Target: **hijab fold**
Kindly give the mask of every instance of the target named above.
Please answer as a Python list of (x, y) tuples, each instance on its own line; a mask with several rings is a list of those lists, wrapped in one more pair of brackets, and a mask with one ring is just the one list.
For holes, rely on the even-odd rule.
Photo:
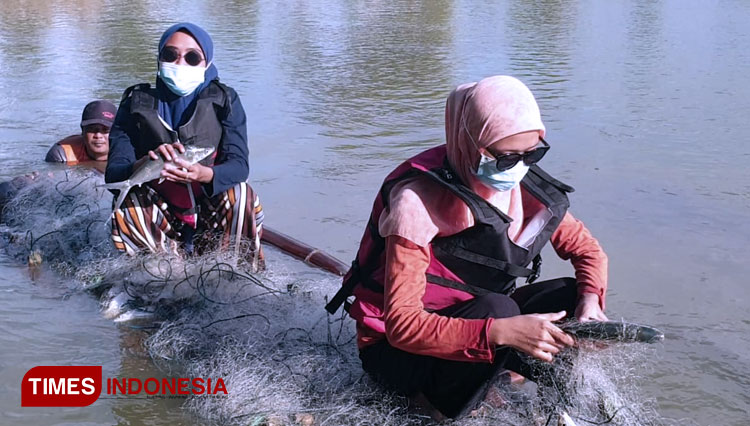
[(199, 26), (191, 23), (183, 22), (171, 26), (163, 33), (159, 42), (157, 57), (158, 64), (158, 53), (163, 49), (170, 37), (179, 31), (186, 32), (193, 37), (202, 49), (208, 67), (205, 73), (204, 82), (188, 95), (180, 96), (172, 92), (157, 75), (156, 86), (158, 101), (158, 114), (171, 127), (175, 130), (187, 120), (193, 112), (198, 94), (214, 80), (218, 78), (218, 71), (213, 64), (213, 43), (209, 34)]

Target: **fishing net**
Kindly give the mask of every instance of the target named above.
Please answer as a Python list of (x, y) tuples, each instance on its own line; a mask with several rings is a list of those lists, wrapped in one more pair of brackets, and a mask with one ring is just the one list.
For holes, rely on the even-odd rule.
[(75, 270), (85, 263), (113, 255), (114, 251), (108, 240), (109, 228), (107, 220), (111, 209), (111, 194), (95, 185), (103, 183), (100, 176), (83, 170), (70, 170), (62, 172), (22, 177), (18, 179), (20, 187), (16, 195), (2, 206), (2, 223), (0, 231), (6, 253), (20, 260), (29, 260), (32, 265), (44, 262), (64, 273)]
[[(341, 280), (308, 267), (267, 247), (267, 271), (254, 274), (248, 261), (223, 253), (185, 259), (164, 254), (129, 257), (116, 254), (109, 241), (110, 194), (95, 185), (102, 183), (100, 176), (82, 171), (69, 171), (61, 175), (32, 178), (3, 209), (0, 241), (8, 255), (34, 267), (45, 267), (70, 278), (71, 291), (87, 291), (101, 299), (102, 314), (130, 329), (147, 332), (143, 345), (156, 366), (167, 374), (191, 377), (224, 378), (229, 395), (220, 397), (190, 396), (184, 406), (202, 418), (198, 423), (237, 425), (417, 425), (434, 423), (405, 398), (385, 391), (363, 373), (356, 348), (354, 322), (343, 314), (328, 316), (323, 309), (326, 295), (334, 294)], [(588, 345), (561, 354), (553, 365), (528, 360), (535, 370), (536, 382), (516, 385), (498, 381), (495, 402), (486, 402), (471, 416), (454, 423), (465, 425), (513, 424), (518, 425), (559, 425), (564, 412), (577, 424), (648, 425), (669, 424), (656, 413), (656, 404), (638, 390), (648, 372), (642, 360), (656, 357), (654, 346), (614, 344), (603, 347)]]

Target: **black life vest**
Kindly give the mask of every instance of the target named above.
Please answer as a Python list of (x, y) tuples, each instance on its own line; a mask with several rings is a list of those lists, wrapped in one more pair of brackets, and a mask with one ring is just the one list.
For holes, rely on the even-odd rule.
[(520, 183), (526, 191), (541, 202), (549, 211), (551, 216), (529, 246), (524, 248), (513, 243), (508, 236), (508, 228), (512, 219), (481, 198), (462, 183), (448, 165), (444, 145), (423, 152), (406, 161), (387, 177), (374, 204), (372, 213), (353, 266), (345, 277), (342, 287), (326, 307), (329, 312), (334, 313), (358, 285), (379, 293), (383, 292), (382, 272), (385, 260), (385, 242), (378, 232), (377, 223), (383, 210), (388, 208), (388, 202), (391, 190), (396, 183), (416, 175), (425, 175), (457, 196), (468, 206), (474, 218), (474, 225), (454, 235), (434, 238), (430, 244), (433, 258), (427, 271), (426, 282), (476, 295), (490, 292), (508, 294), (514, 290), (516, 278), (522, 277), (531, 282), (538, 277), (541, 264), (540, 252), (559, 225), (569, 206), (569, 201), (566, 193), (573, 192), (573, 188), (553, 178), (535, 164)]
[[(542, 203), (550, 211), (551, 216), (529, 246), (525, 248), (514, 244), (508, 236), (508, 229), (512, 219), (465, 186), (450, 169), (446, 161), (446, 167), (431, 170), (427, 174), (458, 196), (471, 210), (475, 222), (474, 226), (453, 235), (445, 237), (436, 237), (431, 243), (433, 255), (443, 265), (460, 278), (462, 283), (440, 277), (428, 276), (428, 281), (448, 287), (466, 291), (475, 295), (491, 292), (508, 294), (514, 290), (516, 278), (523, 277), (532, 282), (539, 276), (541, 263), (540, 253), (562, 220), (570, 204), (566, 194), (573, 189), (552, 178), (536, 165), (531, 167), (521, 183), (524, 189)], [(531, 269), (526, 266), (535, 263)]]
[[(207, 146), (214, 147), (217, 151), (224, 131), (219, 118), (228, 115), (230, 106), (227, 94), (229, 88), (216, 80), (214, 80), (200, 92), (190, 119), (176, 130), (172, 129), (158, 116), (158, 100), (155, 90), (147, 83), (140, 84), (129, 87), (124, 93), (123, 98), (130, 96), (131, 100), (130, 111), (135, 120), (135, 126), (139, 133), (140, 140), (149, 142), (151, 150), (162, 144), (170, 144), (178, 141), (186, 146), (190, 145)], [(213, 156), (202, 161), (201, 164), (209, 166), (213, 164)], [(136, 159), (145, 156), (147, 152), (136, 152)]]

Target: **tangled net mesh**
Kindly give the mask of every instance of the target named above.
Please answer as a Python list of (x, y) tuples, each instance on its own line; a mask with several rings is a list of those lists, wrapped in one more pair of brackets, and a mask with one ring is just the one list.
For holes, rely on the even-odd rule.
[[(311, 269), (267, 247), (267, 271), (253, 274), (249, 262), (224, 252), (185, 259), (167, 255), (118, 256), (109, 240), (110, 194), (98, 186), (103, 178), (93, 172), (69, 171), (61, 175), (33, 179), (3, 209), (0, 242), (8, 255), (37, 268), (41, 264), (70, 279), (72, 290), (90, 292), (101, 299), (102, 313), (127, 327), (149, 331), (144, 346), (156, 366), (165, 373), (191, 377), (224, 378), (229, 395), (218, 397), (190, 396), (184, 406), (201, 417), (200, 424), (253, 425), (418, 425), (434, 423), (429, 417), (414, 409), (406, 398), (387, 392), (363, 373), (356, 348), (354, 322), (343, 314), (328, 316), (323, 309), (326, 295), (333, 294), (340, 284), (340, 279)], [(655, 402), (638, 391), (646, 373), (642, 360), (656, 356), (653, 346), (613, 344), (603, 348), (584, 347), (561, 354), (554, 365), (529, 360), (542, 379), (522, 386), (501, 387), (506, 404), (483, 405), (474, 416), (450, 423), (466, 425), (512, 424), (517, 425), (558, 425), (564, 411), (578, 424), (659, 425), (672, 424), (658, 415)]]

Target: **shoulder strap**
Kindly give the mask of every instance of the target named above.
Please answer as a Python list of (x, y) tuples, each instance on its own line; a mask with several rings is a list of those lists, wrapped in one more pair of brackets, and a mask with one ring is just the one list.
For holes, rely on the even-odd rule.
[(122, 96), (121, 101), (131, 96), (131, 94), (135, 91), (147, 91), (151, 88), (149, 83), (140, 83), (126, 88)]
[(150, 86), (148, 83), (143, 83), (127, 88), (123, 97), (124, 99), (129, 95), (131, 99), (131, 111), (151, 111), (149, 110), (157, 111), (158, 107), (158, 100)]
[(523, 187), (531, 193), (543, 203), (549, 207), (555, 205), (562, 205), (569, 206), (569, 200), (566, 194), (575, 190), (571, 187), (552, 177), (537, 166), (532, 166), (527, 174), (522, 181)]
[(545, 181), (549, 183), (557, 188), (562, 191), (567, 193), (571, 193), (575, 191), (573, 187), (562, 182), (553, 177), (546, 172), (537, 165), (535, 164), (530, 167), (530, 171)]
[(224, 114), (229, 115), (231, 112), (230, 92), (234, 90), (216, 80), (212, 80), (210, 84), (200, 93), (200, 100), (210, 100), (211, 102), (225, 110)]

